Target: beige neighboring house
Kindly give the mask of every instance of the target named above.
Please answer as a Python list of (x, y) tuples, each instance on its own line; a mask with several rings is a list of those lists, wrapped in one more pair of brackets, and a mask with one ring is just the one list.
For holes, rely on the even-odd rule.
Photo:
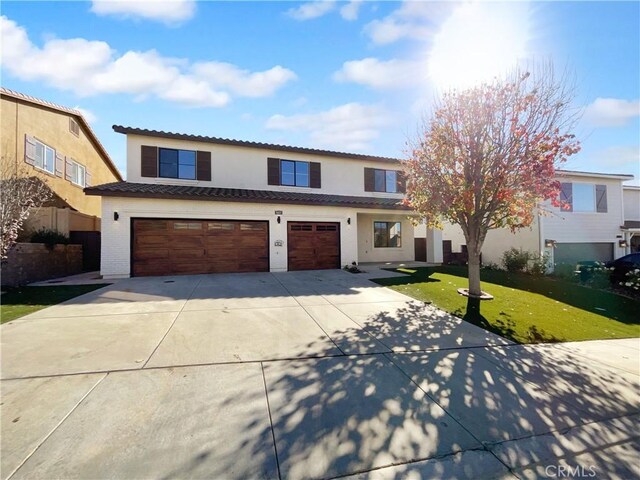
[(43, 227), (57, 230), (67, 235), (72, 231), (99, 231), (101, 206), (98, 198), (85, 195), (83, 189), (87, 186), (123, 180), (121, 175), (81, 112), (4, 88), (0, 87), (0, 119), (1, 131), (0, 146), (4, 168), (13, 168), (22, 175), (33, 175), (44, 179), (54, 193), (53, 200), (33, 214), (26, 223), (25, 229), (36, 230)]
[[(483, 264), (491, 263), (500, 264), (503, 252), (513, 247), (527, 251), (550, 255), (550, 265), (571, 264), (586, 260), (608, 261), (630, 253), (632, 246), (630, 236), (633, 232), (632, 225), (636, 227), (636, 235), (640, 230), (640, 222), (630, 223), (627, 215), (637, 216), (640, 221), (640, 208), (638, 204), (638, 195), (640, 191), (633, 187), (624, 187), (622, 183), (633, 179), (634, 175), (557, 170), (557, 179), (562, 183), (561, 198), (571, 206), (567, 211), (547, 205), (550, 215), (538, 216), (530, 228), (524, 228), (513, 234), (507, 229), (492, 230), (487, 234), (482, 251)], [(461, 230), (457, 225), (446, 224), (443, 233), (443, 242), (450, 242), (452, 252), (459, 252), (464, 248), (465, 240)]]
[[(127, 135), (127, 181), (98, 185), (85, 189), (88, 194), (102, 197), (102, 251), (101, 272), (105, 279), (134, 276), (233, 272), (305, 270), (342, 267), (353, 262), (402, 262), (415, 260), (414, 228), (409, 219), (410, 210), (402, 204), (404, 184), (400, 159), (357, 154), (114, 126), (114, 131)], [(442, 242), (440, 238), (428, 237), (427, 246)]]
[(629, 245), (630, 253), (635, 253), (640, 252), (640, 186), (623, 186), (624, 218), (623, 230), (624, 238)]

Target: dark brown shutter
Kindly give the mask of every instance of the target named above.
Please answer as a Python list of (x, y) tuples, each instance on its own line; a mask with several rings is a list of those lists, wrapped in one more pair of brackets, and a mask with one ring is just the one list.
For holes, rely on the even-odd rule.
[[(561, 183), (560, 201), (563, 205), (562, 209), (568, 211), (573, 211), (572, 198), (572, 183)], [(568, 210), (565, 205), (568, 205)]]
[(399, 193), (405, 193), (406, 191), (406, 178), (403, 171), (397, 171), (396, 180), (396, 191)]
[(66, 180), (71, 181), (72, 181), (73, 177), (73, 166), (74, 166), (71, 158), (69, 157), (65, 157), (65, 176)]
[(375, 169), (371, 168), (365, 168), (364, 171), (364, 187), (365, 191), (370, 192), (376, 191), (375, 190)]
[(158, 177), (158, 148), (154, 146), (144, 146), (144, 144), (141, 148), (141, 177)]
[(85, 187), (90, 187), (92, 184), (92, 176), (89, 172), (89, 171), (85, 169)]
[(31, 136), (25, 134), (25, 161), (27, 164), (34, 165), (36, 158), (36, 148), (35, 139)]
[(64, 165), (65, 160), (63, 155), (56, 151), (55, 166), (55, 175), (61, 178), (64, 174), (65, 163)]
[(321, 188), (321, 164), (318, 162), (310, 162), (310, 188)]
[(607, 213), (607, 189), (606, 185), (596, 185), (596, 211), (599, 213)]
[(203, 181), (211, 181), (211, 151), (197, 151), (196, 158), (196, 179)]
[(268, 185), (280, 185), (280, 159), (274, 158), (268, 158)]

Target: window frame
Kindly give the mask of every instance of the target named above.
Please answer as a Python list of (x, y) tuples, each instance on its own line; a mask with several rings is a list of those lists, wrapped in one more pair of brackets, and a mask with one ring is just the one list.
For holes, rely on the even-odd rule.
[[(289, 187), (310, 188), (311, 182), (311, 168), (310, 163), (312, 162), (307, 161), (280, 159), (280, 185)], [(284, 178), (284, 170), (283, 165), (285, 162), (293, 164), (293, 173), (287, 172), (287, 175), (293, 175), (293, 183), (285, 183)], [(306, 173), (298, 173), (298, 165), (302, 164), (306, 165)], [(306, 184), (298, 184), (299, 175), (306, 175)]]
[[(193, 150), (179, 149), (162, 147), (158, 147), (158, 167), (157, 174), (158, 178), (163, 178), (181, 180), (197, 180), (197, 152)], [(162, 166), (163, 164), (169, 164), (169, 162), (162, 162), (162, 151), (167, 151), (176, 152), (176, 161), (175, 165), (176, 171), (176, 176), (167, 175), (163, 175)], [(193, 153), (193, 165), (183, 164), (180, 163), (181, 152)], [(193, 177), (180, 176), (180, 170), (181, 166), (186, 167), (193, 167)]]
[[(45, 143), (33, 137), (33, 139), (35, 146), (35, 154), (33, 166), (38, 169), (51, 175), (55, 175), (56, 155), (56, 150)], [(42, 166), (38, 165), (38, 145), (42, 145)], [(52, 158), (51, 170), (46, 168), (47, 164), (47, 151), (51, 151), (51, 160)]]
[[(86, 185), (86, 167), (83, 165), (72, 159), (69, 161), (72, 165), (73, 169), (70, 182), (75, 185), (84, 188)], [(82, 171), (82, 176), (80, 177), (79, 172)], [(78, 181), (81, 177), (81, 182)]]
[[(373, 220), (373, 248), (402, 248), (402, 221), (385, 221)], [(377, 245), (377, 236), (376, 231), (379, 224), (384, 224), (385, 234), (385, 245)], [(394, 228), (397, 224), (398, 230), (397, 236), (396, 245), (391, 245), (391, 235), (392, 225)]]
[[(591, 183), (579, 182), (573, 182), (572, 189), (572, 197), (571, 201), (572, 205), (572, 212), (577, 213), (597, 213), (597, 199), (596, 184)], [(575, 188), (579, 186), (582, 187), (591, 187), (591, 194), (592, 204), (590, 210), (580, 209), (576, 209), (576, 201), (577, 197), (576, 192), (580, 190), (580, 189)]]
[[(373, 185), (375, 193), (398, 193), (398, 171), (394, 170), (380, 169), (374, 168), (374, 185)], [(383, 189), (379, 189), (378, 186), (379, 174), (383, 177), (379, 180), (381, 180), (383, 185)], [(393, 174), (392, 186), (391, 190), (389, 187), (389, 174)]]

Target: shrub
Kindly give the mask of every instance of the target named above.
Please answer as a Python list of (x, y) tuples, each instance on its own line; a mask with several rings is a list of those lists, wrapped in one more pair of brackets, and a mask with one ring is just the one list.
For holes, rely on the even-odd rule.
[(512, 272), (523, 272), (527, 267), (530, 257), (530, 253), (522, 250), (522, 249), (511, 248), (503, 253), (502, 259), (502, 263), (507, 271)]
[(528, 265), (527, 270), (531, 275), (538, 276), (546, 275), (549, 261), (549, 254), (545, 252), (544, 254), (540, 256), (533, 253), (530, 254), (530, 260)]
[(69, 237), (58, 231), (50, 229), (43, 228), (34, 232), (31, 236), (31, 243), (43, 243), (48, 247), (46, 248), (52, 249), (54, 245), (59, 244), (69, 244)]
[(486, 270), (487, 270), (499, 271), (503, 269), (497, 264), (493, 262), (487, 262), (482, 265), (482, 268)]
[(574, 265), (561, 263), (563, 264), (555, 264), (553, 275), (566, 280), (577, 280), (576, 269)]
[(635, 269), (628, 272), (625, 277), (625, 281), (618, 283), (622, 287), (631, 290), (637, 293), (640, 292), (640, 269)]

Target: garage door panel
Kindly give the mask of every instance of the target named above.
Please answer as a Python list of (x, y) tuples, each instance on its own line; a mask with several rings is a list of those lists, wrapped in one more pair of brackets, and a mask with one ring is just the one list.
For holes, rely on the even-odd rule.
[(338, 223), (318, 222), (288, 222), (288, 270), (329, 269), (340, 267), (340, 235)]
[(132, 274), (136, 276), (178, 274), (199, 274), (203, 273), (269, 271), (268, 236), (268, 222), (197, 220), (133, 219), (133, 231)]

